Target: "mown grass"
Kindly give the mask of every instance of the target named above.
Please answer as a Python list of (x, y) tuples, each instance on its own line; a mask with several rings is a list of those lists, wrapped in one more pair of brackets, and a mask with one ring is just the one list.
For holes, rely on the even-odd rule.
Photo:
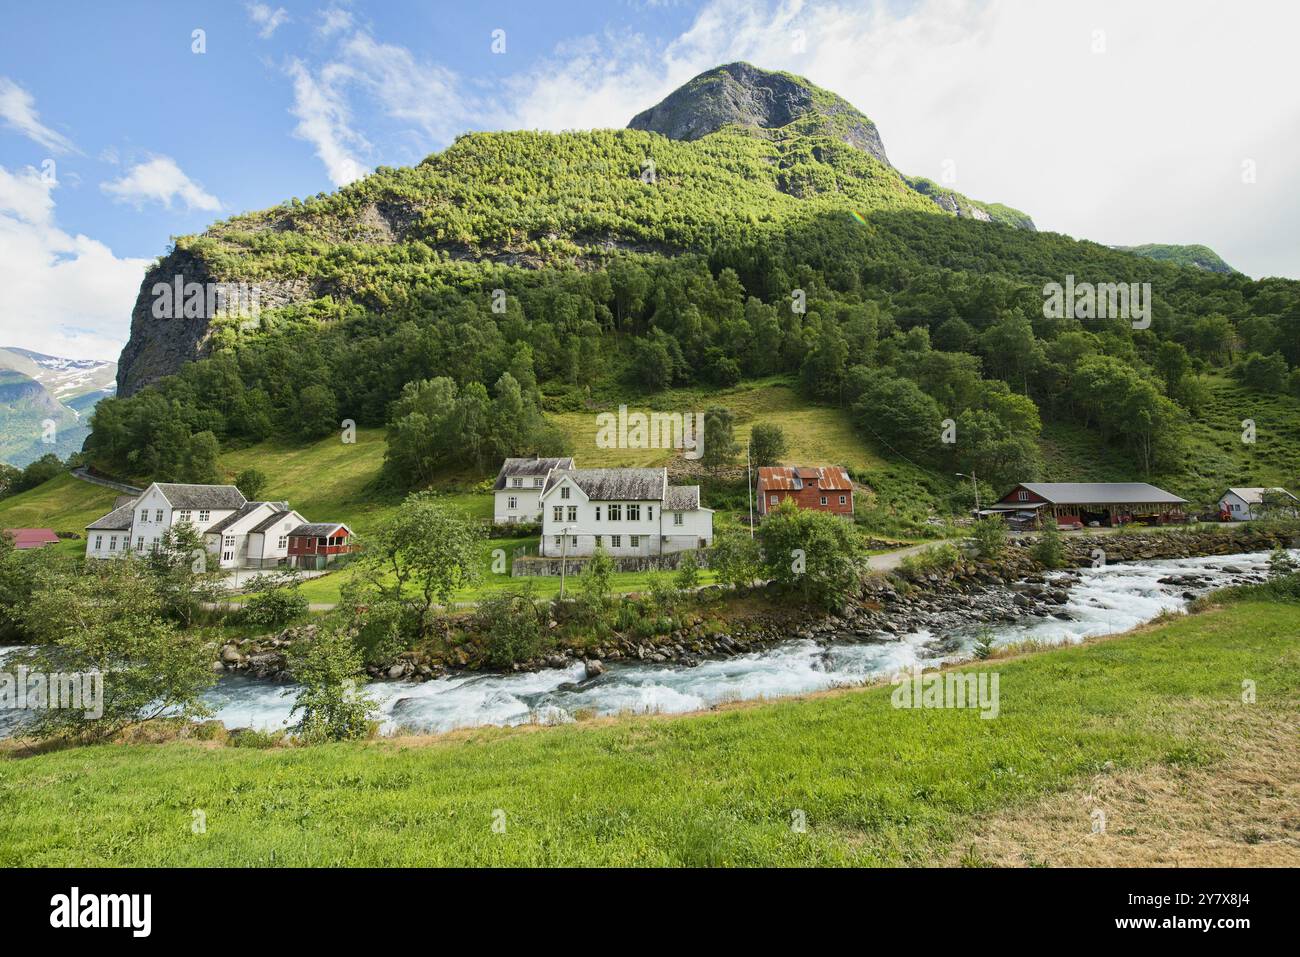
[(118, 493), (111, 489), (82, 481), (69, 474), (61, 474), (35, 488), (0, 500), (0, 528), (14, 528), (29, 527), (52, 528), (55, 532), (69, 532), (78, 535), (77, 539), (64, 539), (57, 548), (70, 554), (85, 554), (85, 526), (111, 510)]
[[(156, 745), (105, 745), (0, 761), (0, 865), (703, 865), (918, 864), (943, 859), (993, 812), (1030, 804), (1107, 768), (1214, 766), (1224, 753), (1199, 734), (1195, 715), (1243, 708), (1294, 709), (1300, 687), (1293, 604), (1243, 603), (1172, 621), (1120, 638), (971, 667), (1000, 673), (1000, 715), (983, 721), (976, 710), (901, 710), (891, 707), (889, 686), (737, 707), (697, 716), (606, 719), (557, 728), (486, 729), (422, 739), (265, 750), (222, 748), (185, 742)], [(1257, 684), (1257, 703), (1243, 705), (1240, 690), (1246, 676)], [(206, 834), (191, 833), (194, 811), (206, 815)], [(806, 833), (790, 826), (803, 814)]]
[[(718, 405), (730, 409), (735, 417), (735, 437), (742, 450), (739, 462), (743, 464), (743, 452), (753, 426), (763, 422), (782, 427), (787, 444), (786, 462), (810, 465), (841, 465), (860, 470), (885, 463), (852, 428), (847, 414), (842, 410), (810, 404), (789, 380), (777, 378), (745, 382), (728, 389), (674, 389), (627, 401), (629, 412), (696, 413)], [(677, 453), (670, 449), (602, 449), (597, 447), (597, 415), (604, 412), (618, 413), (618, 403), (598, 403), (589, 411), (559, 413), (549, 416), (569, 435), (577, 467), (659, 467), (669, 464)]]

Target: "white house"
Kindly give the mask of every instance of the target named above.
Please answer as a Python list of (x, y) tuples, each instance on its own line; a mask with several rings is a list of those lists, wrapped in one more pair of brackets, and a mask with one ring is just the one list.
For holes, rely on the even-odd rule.
[(131, 551), (142, 553), (157, 548), (164, 534), (176, 524), (188, 523), (202, 536), (207, 551), (214, 556), (220, 568), (273, 567), (287, 561), (289, 532), (306, 520), (284, 502), (248, 502), (235, 486), (153, 483), (138, 496), (121, 501), (111, 512), (87, 526), (87, 558), (116, 558)]
[(140, 553), (156, 548), (163, 535), (177, 523), (187, 522), (202, 534), (240, 509), (247, 503), (243, 495), (234, 485), (199, 485), (168, 483), (153, 483), (138, 496), (117, 506), (113, 511), (87, 526), (87, 558), (113, 558), (131, 550)]
[(1290, 505), (1293, 515), (1300, 511), (1300, 500), (1283, 488), (1277, 487), (1271, 488), (1254, 487), (1250, 488), (1229, 488), (1219, 501), (1219, 512), (1233, 521), (1245, 521), (1263, 517), (1260, 507), (1264, 502), (1264, 496), (1268, 493), (1275, 493)]
[(713, 541), (713, 511), (700, 505), (699, 486), (669, 486), (666, 468), (576, 469), (552, 469), (547, 476), (539, 499), (543, 525), (540, 554), (548, 557), (592, 555), (599, 545), (612, 556), (652, 556), (708, 547)]
[(274, 567), (287, 562), (289, 533), (307, 520), (283, 502), (246, 502), (244, 506), (204, 532), (205, 543), (208, 551), (218, 557), (218, 565), (222, 568), (251, 568)]
[(494, 485), (494, 524), (533, 523), (541, 521), (539, 498), (547, 476), (552, 469), (574, 469), (573, 458), (506, 458)]

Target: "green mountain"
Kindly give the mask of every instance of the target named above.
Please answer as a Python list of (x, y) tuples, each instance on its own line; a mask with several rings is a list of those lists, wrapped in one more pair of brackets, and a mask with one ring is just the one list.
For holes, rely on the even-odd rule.
[(1238, 272), (1209, 247), (1202, 245), (1146, 244), (1131, 247), (1121, 246), (1112, 247), (1118, 250), (1129, 252), (1159, 261), (1172, 263), (1180, 266), (1197, 268), (1216, 273), (1229, 274)]
[[(126, 478), (201, 482), (215, 475), (224, 449), (326, 438), (345, 420), (386, 431), (385, 484), (418, 488), (449, 474), (481, 475), (504, 455), (592, 449), (582, 425), (594, 410), (685, 395), (696, 409), (749, 382), (778, 381), (866, 442), (862, 479), (888, 500), (877, 527), (899, 530), (961, 504), (954, 472), (977, 473), (993, 487), (1046, 474), (1065, 481), (1104, 461), (1107, 476), (1158, 480), (1196, 496), (1232, 473), (1234, 484), (1256, 485), (1292, 470), (1293, 456), (1279, 432), (1250, 447), (1256, 465), (1213, 454), (1218, 428), (1197, 431), (1226, 377), (1287, 407), (1300, 383), (1300, 283), (1199, 269), (1034, 229), (1025, 213), (969, 199), (893, 168), (871, 120), (844, 100), (797, 77), (733, 63), (701, 75), (618, 131), (473, 133), (411, 168), (385, 168), (335, 192), (239, 215), (176, 242), (144, 278), (118, 373), (121, 397), (99, 403), (87, 449), (97, 466)], [(179, 307), (157, 316), (155, 294), (187, 284), (240, 283), (260, 308), (224, 316)], [(1071, 278), (1085, 294), (1067, 316), (1045, 314), (1045, 295)], [(1101, 315), (1103, 291), (1118, 309), (1120, 284), (1133, 284), (1132, 315)]]
[(0, 348), (0, 461), (17, 466), (23, 466), (47, 453), (53, 453), (63, 458), (79, 450), (90, 431), (90, 417), (99, 400), (115, 392), (116, 363), (97, 360), (64, 359), (13, 347)]

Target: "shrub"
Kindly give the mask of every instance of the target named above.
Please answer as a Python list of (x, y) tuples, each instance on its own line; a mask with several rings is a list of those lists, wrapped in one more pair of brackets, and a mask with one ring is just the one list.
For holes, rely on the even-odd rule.
[(1055, 522), (1051, 521), (1045, 525), (1037, 540), (1030, 550), (1031, 557), (1046, 569), (1057, 569), (1063, 567), (1066, 561), (1063, 538)]
[(305, 616), (309, 609), (308, 600), (301, 594), (299, 578), (290, 572), (275, 576), (258, 576), (254, 586), (262, 588), (245, 603), (242, 613), (243, 622), (257, 628), (280, 628)]
[(320, 628), (313, 637), (299, 639), (290, 649), (291, 669), (301, 687), (291, 713), (303, 712), (297, 728), (304, 740), (311, 743), (354, 739), (366, 736), (370, 729), (370, 717), (375, 706), (372, 700), (357, 690), (357, 684), (364, 676), (361, 652), (355, 645), (350, 634), (342, 626)]
[(733, 588), (737, 588), (751, 583), (759, 576), (760, 555), (757, 541), (747, 532), (734, 529), (725, 529), (717, 533), (710, 551), (710, 566), (720, 582)]
[(474, 617), (475, 626), (486, 636), (486, 655), (489, 665), (500, 668), (538, 657), (548, 647), (548, 636), (542, 620), (542, 611), (533, 597), (531, 582), (522, 589), (502, 592), (480, 601)]
[(688, 551), (682, 555), (674, 580), (676, 587), (684, 593), (694, 589), (698, 586), (698, 560), (694, 551)]
[(982, 558), (991, 559), (999, 557), (1006, 548), (1007, 530), (1006, 524), (1001, 518), (994, 516), (989, 516), (976, 521), (972, 528), (972, 535), (978, 556)]
[(758, 533), (762, 551), (764, 573), (780, 586), (799, 592), (804, 601), (828, 608), (838, 607), (857, 583), (857, 570), (854, 561), (857, 552), (856, 531), (850, 523), (827, 513), (800, 509), (788, 499), (767, 515)]
[(946, 542), (928, 546), (920, 551), (904, 558), (900, 563), (900, 570), (906, 574), (913, 577), (941, 570), (952, 569), (960, 560), (960, 553), (954, 545)]

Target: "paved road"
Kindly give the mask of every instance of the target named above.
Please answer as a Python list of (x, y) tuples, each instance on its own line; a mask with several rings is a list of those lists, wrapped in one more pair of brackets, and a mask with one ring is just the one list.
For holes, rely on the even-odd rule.
[(115, 490), (124, 494), (139, 495), (143, 490), (127, 484), (98, 477), (92, 474), (84, 466), (70, 470), (73, 476), (83, 481)]

